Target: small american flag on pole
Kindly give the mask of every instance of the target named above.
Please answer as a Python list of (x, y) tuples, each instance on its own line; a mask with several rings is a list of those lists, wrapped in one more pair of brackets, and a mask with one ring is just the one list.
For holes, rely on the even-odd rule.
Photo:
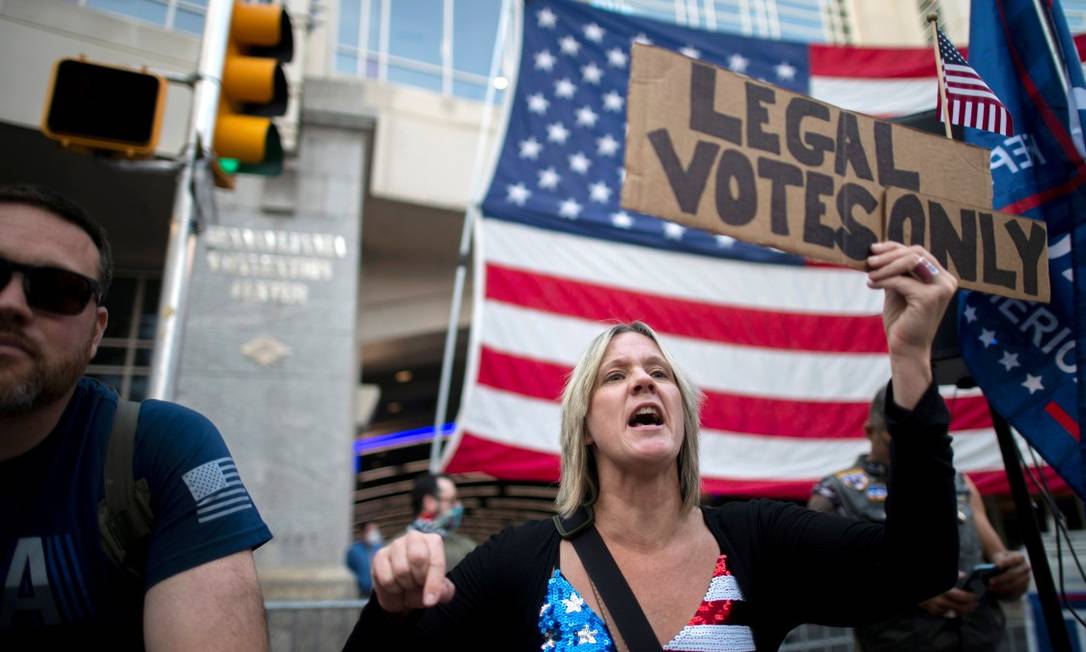
[(979, 129), (1008, 136), (1013, 132), (1011, 114), (974, 69), (969, 65), (942, 31), (936, 28), (940, 58), (942, 63), (945, 92), (945, 107), (943, 101), (943, 93), (938, 93), (937, 108), (942, 122), (948, 121), (952, 124)]

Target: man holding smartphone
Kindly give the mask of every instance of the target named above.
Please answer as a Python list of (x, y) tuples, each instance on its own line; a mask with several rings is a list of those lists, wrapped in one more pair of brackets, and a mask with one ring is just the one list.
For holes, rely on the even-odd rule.
[[(855, 633), (858, 646), (866, 652), (885, 652), (923, 650), (987, 651), (996, 649), (1004, 633), (1005, 620), (998, 601), (1018, 599), (1028, 589), (1031, 571), (1023, 554), (1008, 551), (988, 519), (977, 489), (967, 477), (958, 472), (956, 480), (958, 498), (960, 582), (956, 587), (927, 600), (908, 612), (884, 621), (856, 628)], [(884, 388), (873, 399), (864, 428), (871, 443), (870, 453), (859, 458), (853, 466), (824, 478), (813, 488), (808, 508), (858, 519), (879, 522), (885, 521), (886, 485), (889, 469), (891, 439), (886, 427)]]

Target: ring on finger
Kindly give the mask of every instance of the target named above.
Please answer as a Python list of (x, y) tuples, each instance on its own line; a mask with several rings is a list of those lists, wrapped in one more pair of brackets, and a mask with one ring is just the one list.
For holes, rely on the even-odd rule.
[(917, 261), (910, 271), (912, 275), (922, 282), (926, 283), (930, 283), (934, 281), (935, 277), (939, 275), (940, 271), (930, 260), (922, 256), (917, 256)]

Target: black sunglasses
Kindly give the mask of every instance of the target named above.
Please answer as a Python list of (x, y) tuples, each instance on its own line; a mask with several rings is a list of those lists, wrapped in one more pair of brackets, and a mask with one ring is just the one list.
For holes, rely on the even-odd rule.
[(83, 311), (90, 299), (100, 300), (100, 286), (97, 280), (72, 271), (55, 267), (26, 265), (0, 257), (0, 291), (7, 287), (15, 272), (22, 273), (22, 286), (28, 305), (32, 308), (63, 315), (76, 315)]

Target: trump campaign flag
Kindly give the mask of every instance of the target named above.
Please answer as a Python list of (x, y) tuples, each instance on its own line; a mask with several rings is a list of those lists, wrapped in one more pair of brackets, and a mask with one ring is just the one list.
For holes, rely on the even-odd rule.
[(991, 0), (974, 4), (971, 20), (970, 60), (1012, 114), (1017, 135), (1008, 138), (967, 128), (966, 141), (991, 149), (994, 209), (1045, 220), (1048, 226), (1052, 301), (1047, 305), (1010, 301), (975, 293), (964, 293), (959, 305), (960, 349), (974, 376), (996, 409), (1010, 422), (1077, 493), (1086, 498), (1080, 428), (1086, 389), (1082, 372), (1084, 294), (1081, 286), (1086, 258), (1086, 168), (1077, 100), (1086, 94), (1086, 88), (1073, 41), (1057, 1), (1037, 2), (1030, 0)]
[[(475, 231), (475, 301), (468, 373), (456, 431), (442, 463), (447, 472), (483, 472), (502, 479), (555, 481), (559, 471), (559, 395), (570, 371), (593, 337), (614, 322), (639, 319), (651, 324), (706, 397), (701, 417), (703, 489), (717, 493), (805, 498), (818, 478), (850, 464), (869, 447), (862, 428), (872, 396), (890, 375), (881, 318), (882, 293), (867, 289), (863, 273), (821, 265), (619, 208), (626, 123), (625, 106), (631, 42), (651, 43), (848, 108), (884, 117), (935, 108), (935, 63), (931, 49), (889, 50), (819, 46), (709, 33), (613, 13), (562, 0), (529, 0), (524, 7), (519, 69), (501, 149)], [(977, 391), (946, 390), (958, 467), (971, 473), (982, 490), (999, 482), (1002, 466), (984, 399)]]

